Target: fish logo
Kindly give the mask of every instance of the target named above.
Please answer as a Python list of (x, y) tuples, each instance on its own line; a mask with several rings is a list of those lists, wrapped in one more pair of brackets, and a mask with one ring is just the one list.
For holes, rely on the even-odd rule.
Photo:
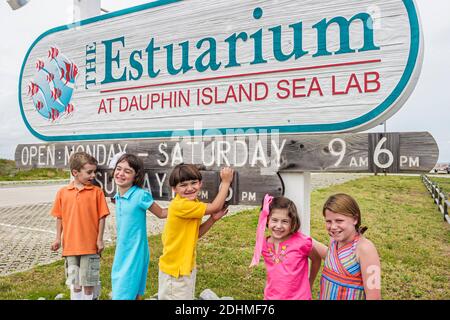
[(28, 94), (29, 96), (33, 96), (37, 94), (38, 93), (40, 89), (38, 85), (36, 83), (30, 82), (30, 84), (28, 86)]
[(61, 68), (61, 75), (60, 80), (65, 79), (65, 82), (66, 84), (72, 80), (76, 77), (78, 73), (78, 69), (76, 65), (72, 63), (67, 63), (66, 61), (65, 65), (65, 69), (63, 68)]
[(53, 59), (54, 59), (58, 56), (59, 52), (59, 50), (55, 47), (51, 47), (48, 52), (48, 58)]
[(73, 112), (74, 108), (73, 104), (70, 103), (66, 106), (65, 111), (65, 112), (69, 113), (68, 114)]
[(39, 70), (43, 69), (45, 65), (44, 62), (45, 61), (39, 60), (36, 62), (36, 69)]
[(74, 105), (71, 101), (72, 96), (78, 74), (78, 66), (65, 56), (56, 46), (51, 46), (47, 53), (47, 57), (37, 59), (35, 63), (35, 71), (34, 78), (28, 83), (27, 90), (28, 95), (32, 101), (35, 109), (42, 117), (53, 122), (65, 116), (72, 114), (75, 109)]
[(38, 100), (35, 106), (38, 111), (42, 109), (43, 105), (42, 101), (40, 101)]
[(50, 82), (54, 80), (54, 74), (50, 73), (49, 73), (46, 78), (47, 78), (47, 81)]
[(51, 92), (51, 96), (54, 101), (56, 101), (61, 96), (62, 92), (60, 89), (55, 87)]
[(54, 109), (52, 109), (51, 114), (51, 118), (53, 121), (57, 119), (58, 119), (58, 118), (60, 114), (58, 110)]

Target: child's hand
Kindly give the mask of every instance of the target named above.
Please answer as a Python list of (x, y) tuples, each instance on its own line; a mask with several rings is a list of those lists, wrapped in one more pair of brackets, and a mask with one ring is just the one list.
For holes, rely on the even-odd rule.
[(233, 179), (234, 171), (232, 168), (228, 167), (221, 168), (220, 175), (222, 182), (226, 183), (231, 184), (231, 183)]
[(104, 249), (104, 244), (103, 240), (97, 240), (97, 254), (100, 255), (101, 255), (101, 254)]
[(229, 208), (225, 207), (219, 211), (215, 213), (211, 214), (211, 217), (214, 221), (215, 222), (219, 220), (228, 213), (228, 209)]
[(51, 248), (52, 251), (57, 251), (61, 246), (61, 240), (56, 240), (52, 243)]

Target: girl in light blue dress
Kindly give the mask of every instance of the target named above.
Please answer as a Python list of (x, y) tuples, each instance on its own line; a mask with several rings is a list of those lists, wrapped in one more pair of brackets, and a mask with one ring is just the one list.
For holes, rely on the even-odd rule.
[(116, 206), (116, 221), (117, 235), (116, 248), (112, 270), (111, 278), (112, 282), (112, 300), (137, 300), (142, 299), (145, 291), (150, 255), (147, 236), (146, 221), (146, 213), (148, 209), (159, 218), (167, 218), (167, 209), (162, 209), (153, 199), (151, 194), (142, 188), (144, 181), (144, 170), (142, 160), (132, 154), (123, 154), (116, 162), (113, 173), (114, 180), (118, 190), (114, 198)]

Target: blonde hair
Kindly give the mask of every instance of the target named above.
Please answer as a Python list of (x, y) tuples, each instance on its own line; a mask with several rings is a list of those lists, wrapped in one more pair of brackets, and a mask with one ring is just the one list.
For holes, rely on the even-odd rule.
[(323, 206), (323, 217), (327, 209), (335, 213), (340, 214), (347, 216), (352, 217), (357, 221), (355, 228), (358, 233), (362, 234), (369, 228), (365, 227), (361, 227), (361, 212), (359, 207), (357, 203), (354, 198), (347, 194), (341, 193), (330, 196)]
[(89, 164), (96, 165), (97, 167), (98, 162), (94, 157), (85, 152), (76, 152), (71, 155), (69, 159), (69, 164), (70, 172), (72, 173), (73, 169), (74, 170), (80, 171), (83, 167), (85, 164)]

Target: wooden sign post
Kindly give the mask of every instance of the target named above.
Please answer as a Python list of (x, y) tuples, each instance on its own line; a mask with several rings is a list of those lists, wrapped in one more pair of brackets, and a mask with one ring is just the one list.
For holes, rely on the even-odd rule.
[(120, 152), (133, 153), (141, 157), (146, 168), (155, 168), (168, 170), (180, 162), (199, 164), (207, 170), (218, 170), (224, 166), (231, 166), (241, 170), (256, 170), (262, 175), (271, 175), (280, 172), (374, 172), (387, 169), (389, 173), (428, 172), (433, 168), (438, 158), (439, 151), (435, 139), (427, 132), (406, 132), (404, 133), (358, 133), (319, 135), (292, 135), (264, 134), (248, 136), (205, 137), (201, 139), (190, 137), (167, 139), (161, 139), (106, 141), (91, 141), (64, 143), (26, 144), (18, 145), (15, 152), (16, 165), (20, 168), (67, 168), (70, 155), (77, 151), (85, 151), (96, 157), (99, 162), (99, 168), (106, 168), (114, 155)]
[(77, 151), (85, 151), (95, 156), (99, 163), (99, 171), (97, 180), (109, 197), (115, 193), (115, 188), (108, 165), (116, 153), (125, 152), (136, 154), (142, 158), (146, 171), (145, 187), (151, 191), (155, 199), (170, 201), (172, 194), (168, 182), (171, 169), (180, 162), (197, 164), (201, 169), (204, 179), (204, 190), (199, 197), (204, 201), (211, 201), (217, 193), (220, 181), (218, 173), (222, 166), (232, 166), (237, 170), (230, 194), (229, 204), (245, 204), (259, 206), (265, 194), (284, 195), (293, 199), (302, 215), (303, 232), (309, 233), (310, 191), (311, 172), (378, 172), (382, 170), (391, 173), (429, 172), (437, 162), (439, 151), (434, 139), (428, 132), (408, 132), (404, 133), (357, 133), (326, 135), (262, 135), (248, 136), (206, 137), (202, 140), (195, 138), (181, 138), (154, 140), (96, 141), (65, 143), (25, 144), (17, 146), (15, 154), (16, 165), (20, 168), (46, 167), (51, 168), (68, 168), (68, 161), (71, 154)]
[(428, 133), (357, 134), (383, 122), (399, 110), (412, 92), (418, 80), (423, 59), (423, 39), (418, 13), (413, 0), (372, 1), (360, 0), (305, 2), (219, 0), (206, 6), (203, 0), (162, 0), (87, 19), (46, 31), (32, 43), (24, 59), (19, 80), (19, 104), (24, 124), (34, 136), (50, 143), (43, 145), (19, 145), (15, 154), (18, 167), (66, 167), (71, 152), (86, 150), (99, 160), (99, 181), (108, 190), (115, 189), (109, 182), (108, 163), (115, 154), (124, 150), (141, 156), (148, 171), (148, 186), (160, 199), (171, 196), (164, 179), (173, 166), (181, 162), (198, 164), (204, 168), (206, 189), (203, 200), (210, 200), (217, 187), (217, 172), (221, 166), (234, 166), (238, 173), (229, 199), (234, 203), (260, 204), (264, 193), (285, 194), (297, 204), (303, 215), (303, 232), (309, 233), (310, 172), (418, 172), (430, 170), (437, 160), (437, 145)]

